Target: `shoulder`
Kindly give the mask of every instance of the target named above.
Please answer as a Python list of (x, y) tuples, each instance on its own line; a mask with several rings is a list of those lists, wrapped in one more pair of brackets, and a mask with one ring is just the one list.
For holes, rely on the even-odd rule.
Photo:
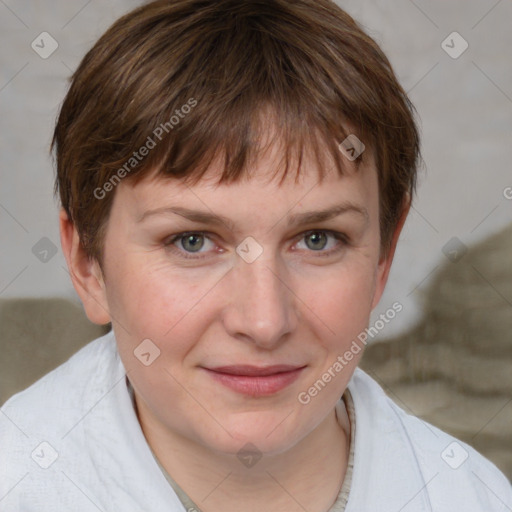
[(48, 467), (58, 455), (54, 447), (62, 444), (68, 431), (84, 416), (101, 394), (107, 390), (110, 382), (116, 374), (115, 368), (119, 368), (120, 363), (116, 347), (113, 331), (90, 342), (64, 363), (37, 381), (29, 387), (11, 397), (0, 409), (0, 458), (3, 462), (0, 466), (0, 497), (10, 489), (9, 484), (15, 483), (24, 475), (37, 467), (35, 463), (42, 468)]
[(92, 341), (83, 347), (65, 362), (44, 376), (27, 388), (9, 398), (1, 408), (2, 412), (30, 422), (34, 415), (51, 416), (56, 408), (80, 407), (80, 403), (76, 401), (80, 394), (84, 393), (92, 381), (100, 374), (101, 370), (112, 364), (117, 355), (114, 337), (112, 331)]
[[(356, 407), (357, 427), (368, 435), (380, 436), (380, 444), (389, 438), (391, 444), (395, 443), (401, 447), (400, 457), (387, 461), (388, 464), (400, 464), (404, 462), (398, 459), (406, 457), (408, 466), (418, 474), (418, 481), (424, 484), (427, 492), (425, 500), (431, 503), (434, 510), (449, 510), (449, 506), (467, 504), (466, 510), (475, 511), (501, 511), (510, 510), (512, 506), (512, 485), (503, 473), (490, 461), (466, 443), (456, 438), (423, 420), (407, 412), (395, 403), (375, 380), (362, 370), (357, 367), (349, 385)], [(371, 428), (365, 429), (365, 423), (371, 424)]]

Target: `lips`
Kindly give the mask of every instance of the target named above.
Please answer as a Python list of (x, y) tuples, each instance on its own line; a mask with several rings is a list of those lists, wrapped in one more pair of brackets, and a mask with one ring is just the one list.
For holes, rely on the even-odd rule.
[(293, 371), (298, 369), (301, 367), (289, 365), (276, 365), (264, 367), (259, 367), (247, 365), (234, 365), (230, 366), (226, 366), (211, 368), (211, 370), (220, 373), (232, 375), (247, 376), (264, 376)]
[(235, 392), (255, 397), (272, 395), (282, 390), (293, 383), (299, 376), (305, 366), (281, 365), (275, 365), (263, 367), (258, 367), (250, 365), (230, 365), (212, 368), (204, 368), (212, 379)]

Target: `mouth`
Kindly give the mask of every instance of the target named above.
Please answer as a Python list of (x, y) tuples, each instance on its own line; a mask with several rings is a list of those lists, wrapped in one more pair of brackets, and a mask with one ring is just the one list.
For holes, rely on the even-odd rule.
[(276, 365), (264, 367), (260, 367), (245, 365), (232, 365), (212, 368), (202, 368), (217, 382), (239, 393), (251, 396), (268, 396), (277, 393), (293, 383), (299, 376), (302, 371), (306, 366)]

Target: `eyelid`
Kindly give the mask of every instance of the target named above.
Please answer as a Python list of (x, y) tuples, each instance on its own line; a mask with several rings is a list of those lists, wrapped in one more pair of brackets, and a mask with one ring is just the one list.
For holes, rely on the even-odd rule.
[[(327, 251), (322, 250), (318, 251), (309, 250), (308, 252), (317, 256), (330, 256), (340, 251), (345, 247), (350, 245), (350, 238), (346, 233), (328, 229), (315, 228), (317, 229), (311, 229), (301, 232), (294, 237), (294, 245), (307, 236), (311, 234), (320, 232), (332, 237), (339, 242), (338, 247)], [(186, 259), (192, 259), (199, 260), (209, 257), (207, 256), (199, 256), (202, 254), (209, 254), (200, 252), (196, 253), (192, 253), (181, 250), (174, 246), (175, 242), (186, 237), (188, 235), (200, 235), (215, 243), (216, 234), (206, 231), (186, 231), (184, 232), (177, 233), (166, 238), (163, 243), (164, 247), (178, 253), (178, 254)], [(194, 256), (193, 254), (198, 254), (198, 256)]]

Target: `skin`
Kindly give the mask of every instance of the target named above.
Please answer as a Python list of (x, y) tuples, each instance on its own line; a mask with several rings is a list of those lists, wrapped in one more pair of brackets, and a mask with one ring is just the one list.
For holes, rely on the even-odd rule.
[[(323, 512), (330, 508), (339, 492), (347, 467), (350, 427), (346, 414), (338, 419), (334, 409), (363, 353), (362, 349), (306, 406), (296, 398), (320, 378), (368, 324), (371, 311), (378, 304), (386, 283), (397, 241), (408, 211), (406, 207), (395, 231), (390, 252), (381, 258), (380, 245), (377, 174), (371, 154), (356, 173), (347, 160), (347, 173), (340, 178), (333, 168), (320, 184), (314, 160), (305, 159), (299, 184), (292, 172), (281, 186), (267, 172), (276, 168), (277, 149), (261, 157), (251, 169), (251, 177), (236, 184), (215, 185), (220, 166), (213, 165), (205, 178), (192, 188), (177, 180), (146, 178), (134, 188), (126, 179), (117, 186), (105, 237), (103, 272), (96, 261), (87, 258), (80, 246), (76, 230), (62, 209), (60, 216), (61, 242), (74, 284), (90, 320), (101, 325), (111, 320), (122, 360), (134, 388), (139, 421), (148, 443), (165, 468), (204, 512), (240, 510), (240, 496), (245, 511), (277, 510)], [(294, 383), (270, 396), (247, 396), (222, 386), (204, 368), (232, 364), (272, 365), (287, 364), (306, 366)], [(174, 205), (227, 216), (237, 228), (192, 222), (177, 214), (151, 215), (137, 222), (145, 211)], [(291, 227), (286, 224), (289, 215), (322, 209), (345, 202), (366, 210), (367, 216), (350, 210), (330, 220)], [(134, 356), (134, 349), (148, 337), (160, 350), (160, 356), (146, 367)], [(250, 235), (264, 250), (253, 263), (247, 263), (236, 252), (236, 247)], [(246, 467), (235, 454), (250, 441), (263, 456), (253, 467)], [(183, 238), (166, 247), (173, 235), (189, 231), (206, 232), (206, 238), (195, 239), (198, 254)], [(346, 245), (324, 231), (331, 230), (348, 235)], [(311, 230), (321, 231), (319, 240), (305, 234)], [(321, 256), (338, 247), (340, 251)]]

